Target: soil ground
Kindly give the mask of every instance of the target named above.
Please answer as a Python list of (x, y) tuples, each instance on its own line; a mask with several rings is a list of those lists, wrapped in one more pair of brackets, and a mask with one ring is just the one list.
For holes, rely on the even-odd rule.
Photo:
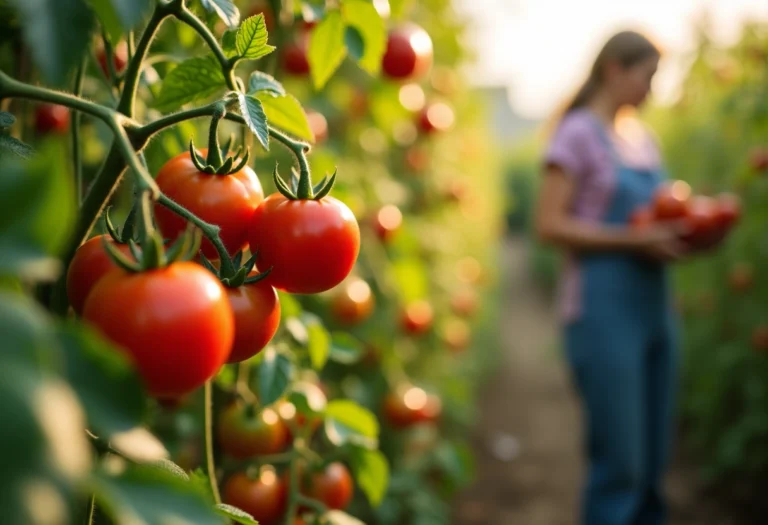
[[(475, 483), (461, 494), (454, 506), (453, 525), (578, 525), (580, 490), (584, 465), (581, 454), (582, 435), (579, 404), (567, 370), (558, 350), (558, 334), (551, 304), (538, 289), (530, 277), (526, 242), (518, 237), (506, 241), (503, 257), (505, 287), (501, 333), (504, 354), (496, 377), (489, 381), (480, 396), (481, 419), (472, 438), (477, 468)], [(667, 488), (670, 506), (670, 525), (740, 525), (715, 506), (698, 488), (694, 472), (678, 458), (669, 474)]]

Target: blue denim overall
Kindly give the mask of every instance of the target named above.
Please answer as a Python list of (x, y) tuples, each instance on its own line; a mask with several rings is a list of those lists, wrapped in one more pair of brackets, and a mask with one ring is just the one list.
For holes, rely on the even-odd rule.
[[(585, 408), (588, 457), (588, 478), (584, 492), (582, 525), (658, 525), (665, 522), (665, 508), (662, 481), (671, 446), (674, 422), (678, 358), (677, 323), (671, 301), (667, 267), (627, 252), (594, 252), (577, 256), (582, 278), (582, 307), (580, 316), (565, 326), (566, 355)], [(602, 221), (609, 224), (626, 224), (632, 211), (638, 206), (649, 202), (657, 185), (664, 179), (662, 170), (644, 171), (624, 165), (602, 127), (601, 133), (614, 158), (616, 185), (612, 201)]]

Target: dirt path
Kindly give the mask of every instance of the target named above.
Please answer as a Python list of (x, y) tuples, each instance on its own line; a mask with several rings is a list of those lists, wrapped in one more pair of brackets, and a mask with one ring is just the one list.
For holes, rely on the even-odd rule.
[[(524, 240), (508, 240), (504, 253), (506, 289), (501, 335), (505, 350), (498, 376), (489, 382), (481, 397), (482, 418), (473, 439), (477, 463), (476, 482), (456, 500), (453, 525), (576, 525), (579, 505), (579, 492), (582, 475), (580, 409), (558, 349), (557, 333), (551, 305), (536, 289), (527, 267), (527, 250)], [(671, 525), (737, 525), (727, 519), (723, 519), (697, 494), (693, 475), (681, 466), (676, 466), (670, 474), (668, 486), (671, 510)]]

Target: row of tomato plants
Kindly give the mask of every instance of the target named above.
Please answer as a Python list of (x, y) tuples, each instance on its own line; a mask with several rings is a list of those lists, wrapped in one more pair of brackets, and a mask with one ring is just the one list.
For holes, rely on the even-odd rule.
[[(251, 523), (356, 523), (353, 515), (367, 523), (445, 523), (450, 495), (469, 479), (471, 459), (462, 437), (473, 418), (472, 391), (492, 350), (493, 337), (475, 338), (478, 355), (465, 355), (484, 285), (495, 279), (485, 264), (493, 255), (494, 179), (470, 180), (466, 171), (493, 169), (479, 103), (467, 97), (456, 68), (464, 57), (457, 39), (461, 30), (447, 1), (426, 5), (348, 0), (332, 6), (311, 2), (233, 3), (227, 0), (90, 3), (73, 0), (36, 13), (20, 2), (5, 13), (9, 39), (0, 76), (4, 188), (3, 333), (9, 335), (3, 388), (19, 402), (3, 436), (18, 468), (7, 482), (13, 499), (3, 504), (10, 523), (110, 522)], [(68, 84), (64, 93), (38, 86), (37, 79), (53, 86)], [(197, 149), (194, 136), (206, 134), (208, 148)], [(42, 408), (39, 398), (50, 390), (57, 395)], [(219, 139), (224, 128), (234, 135), (223, 145)], [(486, 308), (479, 321), (493, 322)], [(428, 32), (408, 19), (424, 20)], [(41, 22), (56, 30), (39, 33)], [(90, 234), (97, 222), (105, 233)]]

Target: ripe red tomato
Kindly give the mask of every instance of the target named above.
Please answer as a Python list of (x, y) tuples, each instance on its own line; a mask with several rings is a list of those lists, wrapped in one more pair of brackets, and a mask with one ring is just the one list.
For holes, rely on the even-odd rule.
[(371, 315), (374, 305), (374, 297), (367, 282), (361, 279), (352, 279), (340, 287), (338, 291), (333, 297), (331, 303), (331, 311), (335, 319), (341, 323), (349, 326), (358, 324), (364, 321)]
[(331, 289), (345, 279), (355, 265), (360, 247), (360, 233), (358, 224), (351, 210), (339, 200), (329, 196), (316, 200), (290, 200), (278, 192), (271, 195), (258, 206), (250, 221), (249, 239), (252, 250), (258, 250), (257, 267), (263, 270), (273, 268), (266, 280), (277, 288), (292, 293), (304, 294), (317, 293)]
[(734, 226), (739, 220), (741, 216), (741, 203), (739, 197), (731, 193), (723, 193), (717, 196), (717, 217), (718, 227), (722, 229), (727, 230)]
[(442, 102), (437, 102), (425, 106), (420, 112), (418, 116), (418, 121), (419, 127), (423, 132), (428, 134), (436, 132), (444, 132), (451, 128), (454, 122), (455, 118), (453, 110), (450, 106)]
[(65, 106), (53, 104), (41, 104), (36, 108), (35, 117), (35, 128), (38, 134), (44, 135), (49, 133), (58, 134), (65, 134), (69, 131), (70, 119), (70, 110)]
[(271, 341), (279, 326), (281, 315), (281, 308), (277, 293), (272, 286), (262, 280), (258, 282), (234, 288), (227, 287), (226, 292), (233, 310), (235, 325), (235, 337), (231, 353), (228, 359), (229, 364), (246, 360), (260, 352)]
[(419, 423), (436, 421), (441, 414), (442, 404), (438, 397), (417, 387), (401, 387), (392, 392), (388, 393), (384, 400), (384, 415), (389, 423), (396, 428), (405, 428)]
[(749, 163), (751, 168), (755, 171), (764, 171), (768, 169), (768, 148), (762, 147), (755, 147), (750, 151), (749, 158)]
[(376, 214), (374, 218), (374, 229), (379, 239), (387, 243), (400, 229), (402, 222), (402, 214), (397, 206), (389, 204), (382, 207)]
[(291, 40), (284, 44), (281, 56), (283, 68), (289, 75), (300, 76), (305, 76), (309, 74), (310, 70), (310, 65), (308, 59), (309, 31), (301, 31), (295, 40)]
[(684, 219), (687, 227), (686, 233), (682, 235), (683, 240), (695, 247), (702, 247), (709, 246), (713, 241), (718, 232), (717, 211), (716, 201), (712, 198), (707, 196), (695, 196), (688, 201), (687, 208), (687, 214)]
[[(157, 174), (156, 181), (161, 190), (171, 199), (180, 204), (204, 220), (221, 228), (220, 237), (231, 256), (246, 246), (248, 223), (257, 207), (264, 199), (262, 187), (254, 171), (248, 165), (238, 172), (227, 175), (208, 174), (199, 171), (193, 163), (188, 150), (167, 161)], [(154, 206), (156, 222), (165, 238), (174, 239), (184, 232), (187, 221), (159, 204)], [(218, 252), (209, 240), (203, 238), (202, 249), (203, 254), (210, 259), (218, 259)], [(202, 156), (207, 155), (207, 149), (200, 149)]]
[(732, 268), (729, 274), (728, 278), (731, 289), (737, 292), (743, 292), (748, 290), (754, 285), (754, 273), (752, 268), (749, 264), (743, 263), (739, 263)]
[(403, 313), (402, 326), (405, 332), (414, 335), (420, 335), (426, 332), (431, 328), (434, 316), (432, 307), (430, 303), (424, 300), (418, 300), (407, 305)]
[[(289, 401), (285, 400), (281, 400), (277, 405), (277, 410), (280, 416), (288, 425), (289, 433), (293, 439), (291, 428), (293, 426), (297, 427), (300, 431), (309, 427), (307, 434), (311, 436), (317, 429), (323, 421), (322, 416), (315, 414), (307, 415), (298, 412), (295, 405)], [(294, 384), (294, 391), (303, 393), (311, 409), (317, 411), (323, 409), (327, 403), (327, 395), (320, 385), (307, 381), (302, 381)]]
[(243, 472), (232, 475), (226, 482), (223, 488), (223, 501), (228, 504), (239, 508), (248, 513), (262, 525), (276, 525), (287, 510), (287, 501), (288, 489), (284, 481), (276, 475), (273, 470), (264, 470), (258, 479), (251, 479)]
[(637, 229), (641, 229), (645, 228), (649, 226), (653, 223), (654, 219), (654, 213), (650, 208), (646, 207), (642, 207), (633, 211), (631, 215), (629, 221), (632, 228)]
[(125, 352), (134, 362), (150, 395), (159, 398), (179, 397), (196, 389), (216, 374), (228, 358), (234, 338), (234, 320), (232, 310), (223, 287), (216, 277), (201, 266), (191, 262), (176, 262), (167, 267), (139, 273), (128, 273), (120, 269), (110, 272), (97, 283), (86, 300), (83, 317)]
[(272, 32), (274, 28), (275, 22), (275, 18), (272, 10), (268, 2), (260, 1), (260, 0), (253, 3), (249, 12), (248, 17), (252, 17), (257, 15), (261, 13), (264, 17), (265, 26), (268, 32)]
[(406, 23), (389, 31), (386, 50), (382, 60), (382, 72), (387, 77), (400, 80), (420, 78), (428, 72), (433, 62), (433, 48), (432, 41), (428, 33), (421, 27), (413, 23)]
[[(118, 45), (113, 48), (113, 64), (115, 71), (119, 74), (123, 72), (128, 62), (128, 55), (127, 44), (125, 41), (121, 41)], [(98, 50), (97, 57), (100, 67), (106, 77), (109, 78), (110, 76), (105, 49), (103, 47)]]
[(83, 310), (87, 297), (96, 283), (110, 271), (117, 267), (104, 249), (103, 244), (104, 240), (114, 245), (126, 256), (133, 260), (128, 244), (116, 244), (109, 235), (99, 235), (90, 239), (78, 248), (68, 268), (66, 282), (68, 299), (74, 310), (78, 315), (82, 315)]
[(328, 139), (328, 124), (326, 119), (323, 114), (313, 110), (307, 110), (306, 113), (308, 122), (311, 130), (315, 138), (315, 143), (320, 144)]
[(658, 220), (671, 220), (682, 219), (687, 215), (688, 207), (688, 202), (691, 192), (690, 186), (686, 182), (677, 180), (671, 183), (662, 185), (657, 191), (654, 196), (653, 211), (654, 209), (654, 218)]
[(233, 403), (220, 414), (218, 422), (218, 437), (222, 450), (233, 458), (242, 459), (263, 455), (275, 454), (283, 451), (289, 445), (289, 435), (287, 426), (276, 411), (270, 408), (266, 408), (259, 412), (241, 403)]
[(348, 470), (345, 465), (339, 462), (334, 462), (329, 464), (320, 472), (312, 473), (309, 477), (306, 487), (305, 495), (311, 498), (322, 502), (330, 509), (344, 510), (350, 502), (353, 496), (353, 480)]

